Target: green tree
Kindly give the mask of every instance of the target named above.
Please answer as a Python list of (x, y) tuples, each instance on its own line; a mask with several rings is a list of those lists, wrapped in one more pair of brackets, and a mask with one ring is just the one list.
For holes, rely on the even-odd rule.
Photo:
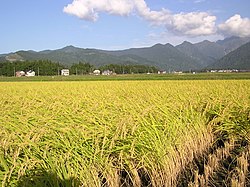
[(72, 74), (79, 75), (81, 75), (88, 74), (93, 71), (94, 67), (94, 66), (88, 63), (79, 62), (78, 64), (73, 64), (70, 68), (70, 72), (72, 72)]

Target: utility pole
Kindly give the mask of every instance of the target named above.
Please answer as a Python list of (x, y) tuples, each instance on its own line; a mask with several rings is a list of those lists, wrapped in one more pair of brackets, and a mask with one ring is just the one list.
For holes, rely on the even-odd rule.
[(39, 70), (39, 66), (38, 68), (38, 77), (40, 73)]
[(15, 67), (14, 65), (14, 78), (16, 76), (16, 72)]

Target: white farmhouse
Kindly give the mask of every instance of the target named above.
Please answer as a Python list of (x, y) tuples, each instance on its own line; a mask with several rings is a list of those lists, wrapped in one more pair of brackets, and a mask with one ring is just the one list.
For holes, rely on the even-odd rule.
[(69, 76), (69, 69), (62, 69), (61, 71), (61, 75), (64, 76)]
[(112, 75), (113, 72), (109, 70), (106, 70), (102, 72), (102, 75)]
[(95, 75), (100, 75), (101, 71), (99, 70), (94, 70), (93, 73)]
[(31, 70), (27, 71), (25, 76), (30, 77), (31, 77), (35, 76), (35, 72)]

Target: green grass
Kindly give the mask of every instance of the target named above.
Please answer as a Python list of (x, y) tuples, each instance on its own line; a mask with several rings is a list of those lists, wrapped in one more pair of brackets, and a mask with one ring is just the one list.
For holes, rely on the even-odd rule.
[(123, 75), (101, 76), (103, 75), (97, 76), (93, 75), (73, 76), (67, 76), (69, 77), (61, 76), (52, 76), (20, 77), (0, 77), (0, 82), (13, 82), (38, 81), (104, 81), (111, 80), (115, 81), (134, 80), (227, 80), (231, 80), (250, 79), (250, 73), (198, 73), (196, 74), (185, 73), (181, 74), (165, 74), (161, 75), (155, 74), (148, 74), (150, 75), (144, 74)]

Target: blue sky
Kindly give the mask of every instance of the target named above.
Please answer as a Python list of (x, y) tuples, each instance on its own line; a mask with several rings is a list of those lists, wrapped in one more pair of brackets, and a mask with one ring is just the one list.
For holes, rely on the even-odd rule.
[(207, 39), (213, 41), (233, 35), (244, 36), (250, 36), (250, 0), (94, 0), (44, 0), (40, 1), (28, 0), (2, 0), (0, 11), (0, 54), (22, 50), (34, 50), (38, 51), (48, 49), (57, 49), (69, 45), (85, 48), (114, 49), (123, 49), (133, 47), (151, 46), (157, 43), (170, 43), (174, 45), (181, 43), (185, 40), (192, 42), (197, 42)]

